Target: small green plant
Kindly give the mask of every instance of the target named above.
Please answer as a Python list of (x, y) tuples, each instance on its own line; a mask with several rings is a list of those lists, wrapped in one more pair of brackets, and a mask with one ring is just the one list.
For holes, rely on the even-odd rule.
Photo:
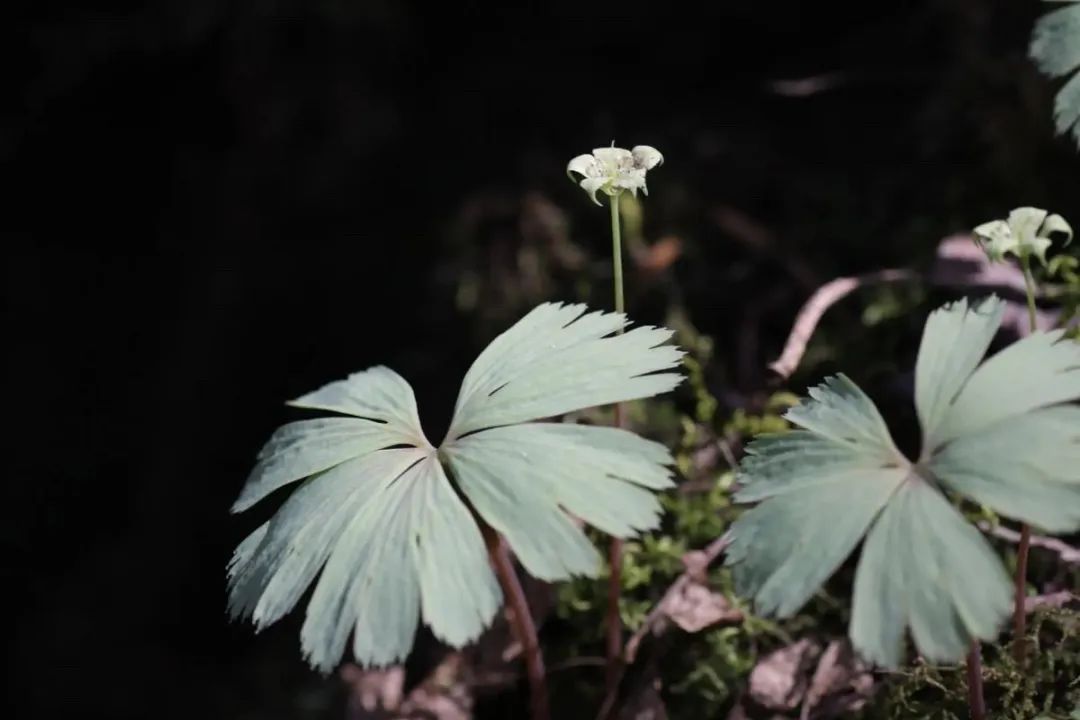
[[(612, 240), (614, 307), (617, 313), (625, 313), (620, 212), (618, 199), (628, 189), (635, 198), (639, 189), (647, 196), (646, 173), (663, 162), (663, 155), (653, 147), (640, 145), (630, 150), (615, 147), (613, 142), (611, 147), (594, 149), (592, 153), (575, 156), (567, 165), (567, 175), (586, 191), (595, 204), (601, 205), (595, 194), (599, 191), (609, 196)], [(606, 620), (607, 642), (607, 673), (606, 680), (607, 692), (613, 697), (621, 674), (622, 634), (620, 615), (621, 574), (623, 554), (622, 541), (616, 537), (612, 539), (609, 551), (608, 613)], [(626, 409), (620, 404), (615, 404), (614, 427), (623, 427)], [(581, 178), (578, 182), (575, 175)]]
[(1055, 78), (1072, 75), (1058, 92), (1055, 101), (1054, 113), (1057, 134), (1065, 134), (1071, 132), (1076, 143), (1080, 147), (1080, 71), (1080, 26), (1080, 0), (1049, 0), (1073, 3), (1048, 13), (1038, 20), (1033, 33), (1029, 53), (1043, 73)]
[[(593, 406), (653, 396), (676, 387), (682, 376), (671, 372), (683, 353), (667, 343), (671, 331), (643, 326), (616, 335), (628, 322), (623, 314), (587, 313), (583, 305), (542, 304), (493, 341), (465, 374), (448, 435), (437, 448), (423, 434), (413, 393), (407, 382), (387, 367), (372, 367), (288, 403), (293, 406), (334, 412), (342, 415), (289, 423), (276, 431), (259, 455), (258, 462), (232, 511), (242, 512), (283, 486), (304, 481), (273, 517), (239, 544), (229, 568), (230, 610), (263, 628), (288, 613), (320, 572), (301, 633), (301, 644), (310, 663), (326, 672), (340, 660), (352, 632), (354, 657), (364, 665), (386, 665), (407, 656), (420, 618), (445, 642), (458, 648), (476, 638), (491, 621), (501, 604), (500, 587), (513, 606), (518, 639), (526, 653), (536, 720), (547, 715), (543, 667), (531, 618), (503, 541), (503, 536), (529, 573), (546, 581), (599, 573), (600, 556), (568, 512), (615, 537), (626, 537), (657, 526), (661, 509), (653, 491), (670, 486), (671, 455), (666, 448), (622, 429), (535, 421)], [(485, 541), (499, 580), (489, 565)]]
[[(1064, 236), (1064, 246), (1072, 240), (1072, 229), (1063, 217), (1040, 208), (1022, 207), (1011, 211), (1007, 220), (995, 220), (977, 227), (972, 231), (991, 262), (1003, 262), (1010, 253), (1019, 260), (1024, 279), (1030, 332), (1037, 331), (1036, 285), (1031, 266), (1031, 257), (1037, 258), (1043, 267), (1047, 267), (1046, 253), (1054, 236)], [(1025, 655), (1026, 615), (1024, 600), (1026, 593), (1027, 567), (1031, 531), (1028, 523), (1022, 523), (1014, 585), (1013, 631), (1015, 656), (1018, 663), (1023, 664)]]
[(738, 593), (753, 598), (757, 612), (787, 617), (795, 613), (843, 562), (865, 535), (865, 543), (856, 570), (849, 637), (865, 658), (887, 667), (898, 667), (904, 659), (904, 631), (908, 626), (919, 654), (932, 661), (958, 661), (976, 639), (994, 639), (1012, 606), (1009, 578), (986, 540), (949, 501), (946, 491), (956, 491), (1007, 516), (1056, 532), (1080, 528), (1080, 409), (1066, 403), (1080, 397), (1080, 345), (1062, 339), (1062, 331), (1034, 333), (979, 364), (1000, 324), (1005, 303), (992, 297), (972, 307), (962, 300), (933, 312), (926, 324), (916, 364), (915, 404), (924, 440), (919, 458), (912, 462), (897, 450), (885, 422), (871, 400), (843, 374), (811, 390), (810, 399), (785, 415), (798, 429), (785, 434), (761, 436), (751, 444), (740, 468), (737, 501), (760, 503), (735, 521), (726, 564), (731, 567)]

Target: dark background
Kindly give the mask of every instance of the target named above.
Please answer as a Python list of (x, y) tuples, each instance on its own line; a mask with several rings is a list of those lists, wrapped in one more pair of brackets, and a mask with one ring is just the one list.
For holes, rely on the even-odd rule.
[[(736, 390), (761, 378), (738, 378), (739, 319), (778, 286), (790, 289), (767, 308), (755, 368), (775, 354), (794, 311), (809, 291), (784, 274), (785, 257), (795, 256), (821, 280), (843, 273), (924, 262), (941, 237), (1031, 203), (1080, 217), (1080, 165), (1069, 142), (1052, 137), (1052, 83), (1040, 78), (1024, 55), (1039, 4), (930, 0), (907, 3), (700, 3), (466, 2), (165, 0), (154, 3), (26, 3), (3, 20), (0, 56), (5, 72), (0, 161), (8, 182), (3, 196), (4, 394), (9, 426), (2, 523), (9, 699), (19, 717), (297, 717), (320, 712), (327, 684), (302, 666), (294, 618), (259, 636), (225, 618), (224, 567), (232, 548), (257, 521), (227, 514), (259, 446), (275, 426), (292, 417), (281, 402), (359, 368), (385, 362), (413, 382), (431, 437), (441, 436), (463, 371), (487, 338), (454, 303), (454, 272), (470, 241), (489, 249), (517, 227), (497, 212), (475, 237), (452, 232), (476, 198), (514, 205), (528, 193), (540, 193), (568, 213), (575, 242), (602, 259), (607, 219), (562, 174), (569, 157), (612, 141), (660, 147), (668, 162), (650, 175), (649, 228), (683, 236), (686, 250), (670, 278), (699, 326), (718, 340), (716, 383)], [(710, 220), (717, 204), (740, 209), (772, 229), (779, 254), (754, 255)], [(825, 87), (805, 95), (775, 81), (817, 77)]]

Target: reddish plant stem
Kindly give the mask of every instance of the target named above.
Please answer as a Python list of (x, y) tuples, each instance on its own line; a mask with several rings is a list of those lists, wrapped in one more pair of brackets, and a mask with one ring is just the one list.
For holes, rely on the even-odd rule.
[(1015, 581), (1013, 628), (1014, 635), (1013, 642), (1013, 654), (1018, 665), (1022, 668), (1025, 661), (1026, 649), (1026, 583), (1028, 560), (1031, 537), (1031, 530), (1029, 525), (1025, 523), (1021, 525), (1019, 545), (1017, 551), (1017, 564)]
[(505, 541), (494, 529), (478, 518), (490, 557), (510, 610), (510, 624), (514, 637), (521, 646), (530, 690), (530, 720), (550, 720), (548, 693), (544, 663), (533, 618), (523, 589), (517, 575)]
[[(1026, 522), (1021, 525), (1021, 534), (1017, 552), (1017, 565), (1015, 579), (1013, 630), (1013, 655), (1022, 671), (1025, 660), (1026, 630), (1026, 611), (1025, 604), (1027, 569), (1031, 535), (1031, 528)], [(1031, 270), (1029, 254), (1025, 251), (1021, 256), (1021, 262), (1025, 283), (1030, 335), (1037, 331), (1037, 310), (1035, 302), (1036, 286)]]
[[(623, 541), (619, 538), (612, 537), (609, 549), (609, 558), (610, 570), (606, 624), (606, 651), (607, 663), (605, 685), (606, 692), (609, 697), (615, 697), (622, 673), (622, 662), (623, 646), (620, 607), (621, 585), (621, 572), (623, 556)], [(619, 403), (614, 409), (614, 427), (623, 428), (624, 408)]]
[(986, 720), (986, 711), (983, 687), (981, 652), (978, 640), (973, 640), (967, 659), (967, 679), (970, 720)]

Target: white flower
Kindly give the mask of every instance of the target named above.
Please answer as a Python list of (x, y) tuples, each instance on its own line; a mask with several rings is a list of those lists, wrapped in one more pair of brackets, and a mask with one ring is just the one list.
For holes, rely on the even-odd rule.
[(1007, 220), (996, 220), (978, 226), (973, 231), (978, 242), (992, 261), (1001, 261), (1008, 252), (1019, 258), (1031, 254), (1038, 258), (1042, 264), (1046, 264), (1045, 254), (1051, 243), (1051, 236), (1057, 234), (1064, 236), (1066, 245), (1071, 241), (1073, 233), (1071, 227), (1060, 215), (1050, 214), (1044, 209), (1029, 207), (1021, 207), (1010, 212)]
[(577, 181), (573, 174), (581, 176), (579, 184), (590, 196), (597, 205), (601, 204), (596, 197), (596, 191), (601, 190), (610, 196), (615, 196), (628, 189), (636, 196), (638, 188), (647, 196), (646, 172), (664, 161), (662, 154), (651, 146), (639, 145), (630, 150), (614, 147), (597, 148), (590, 154), (582, 154), (572, 159), (567, 166), (567, 173), (570, 178)]

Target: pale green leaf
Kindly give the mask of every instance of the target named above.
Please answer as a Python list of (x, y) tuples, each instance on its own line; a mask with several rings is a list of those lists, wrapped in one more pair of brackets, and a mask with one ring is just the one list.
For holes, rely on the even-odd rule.
[(461, 387), (446, 442), (481, 429), (556, 416), (584, 408), (652, 396), (670, 390), (682, 380), (680, 375), (665, 371), (678, 366), (683, 353), (667, 343), (672, 334), (671, 330), (640, 326), (621, 335), (612, 335), (628, 323), (624, 315), (598, 312), (587, 313), (584, 305), (547, 304), (539, 306), (488, 345), (471, 367)]
[[(262, 451), (234, 511), (244, 510), (285, 484), (304, 481), (273, 517), (241, 543), (229, 564), (230, 610), (262, 628), (289, 613), (318, 575), (301, 634), (303, 650), (313, 665), (327, 671), (338, 662), (352, 634), (354, 655), (360, 664), (385, 665), (406, 657), (421, 617), (439, 639), (458, 648), (478, 637), (498, 610), (502, 595), (490, 567), (481, 530), (458, 490), (493, 527), (504, 534), (524, 565), (541, 579), (554, 579), (599, 571), (600, 556), (568, 512), (622, 538), (657, 525), (660, 508), (653, 491), (670, 485), (670, 455), (664, 447), (622, 430), (550, 423), (510, 424), (611, 401), (646, 396), (675, 385), (679, 375), (659, 372), (674, 367), (682, 353), (665, 344), (671, 331), (643, 327), (615, 337), (624, 317), (586, 312), (583, 306), (543, 305), (501, 336), (483, 353), (466, 378), (450, 438), (438, 451), (423, 436), (411, 387), (393, 371), (379, 366), (327, 385), (290, 404), (349, 415), (290, 423), (277, 431)], [(448, 461), (456, 476), (456, 489), (442, 464)]]
[(434, 457), (421, 465), (422, 476), (416, 480), (419, 487), (415, 489), (415, 506), (413, 554), (420, 578), (423, 618), (438, 638), (458, 648), (476, 638), (491, 621), (500, 606), (502, 594), (490, 569), (487, 553), (481, 533), (466, 507), (451, 487), (441, 464)]
[(828, 480), (826, 467), (813, 468), (813, 461), (807, 461), (820, 480), (810, 486), (777, 494), (742, 515), (731, 528), (733, 541), (728, 550), (727, 563), (732, 566), (737, 592), (754, 600), (756, 611), (764, 615), (790, 616), (799, 610), (824, 581), (841, 565), (859, 542), (876, 515), (905, 477), (906, 469), (866, 466), (859, 470), (848, 468)]
[[(356, 660), (365, 665), (383, 666), (403, 659), (410, 649), (420, 615), (420, 582), (412, 562), (413, 520), (415, 513), (411, 504), (417, 493), (424, 492), (422, 466), (432, 460), (420, 459), (401, 475), (385, 477), (366, 503), (349, 517), (332, 550), (310, 600), (301, 633), (301, 642), (305, 655), (314, 667), (327, 672), (337, 664), (346, 646), (350, 633), (354, 635), (353, 649)], [(386, 454), (416, 454), (416, 450), (386, 450)]]
[(934, 475), (950, 486), (998, 512), (1052, 531), (1066, 532), (1080, 526), (1080, 406), (1060, 405), (1038, 410), (999, 422), (992, 426), (954, 440), (931, 459), (929, 466)]
[[(475, 638), (491, 621), (502, 598), (490, 568), (480, 533), (465, 507), (450, 488), (435, 455), (426, 454), (396, 478), (391, 474), (364, 504), (348, 513), (351, 517), (336, 544), (314, 591), (301, 636), (305, 651), (316, 668), (329, 669), (338, 661), (351, 629), (354, 633), (354, 654), (359, 663), (382, 666), (403, 659), (409, 651), (420, 613), (437, 637), (458, 646)], [(390, 450), (385, 453), (403, 453), (412, 458), (420, 451)]]
[(899, 456), (880, 452), (874, 449), (830, 439), (805, 430), (794, 430), (787, 433), (761, 435), (748, 446), (737, 474), (738, 489), (734, 498), (740, 502), (755, 502), (792, 491), (802, 490), (842, 480), (852, 480), (865, 476), (866, 472), (907, 466), (907, 461)]
[[(619, 429), (568, 424), (531, 423), (485, 430), (450, 443), (444, 449), (455, 472), (463, 478), (462, 487), (479, 511), (483, 498), (474, 498), (469, 492), (476, 485), (468, 475), (469, 461), (487, 468), (508, 496), (518, 493), (520, 486), (528, 486), (545, 495), (551, 512), (568, 512), (611, 535), (624, 538), (657, 526), (661, 509), (652, 490), (671, 486), (669, 466), (673, 461), (665, 447)], [(511, 525), (511, 518), (490, 517), (481, 511), (487, 521), (496, 528)]]
[(753, 598), (757, 612), (785, 617), (795, 613), (851, 553), (873, 520), (908, 473), (908, 463), (896, 450), (879, 414), (868, 398), (846, 377), (831, 378), (810, 392), (812, 399), (790, 410), (787, 418), (806, 428), (787, 435), (765, 436), (752, 442), (737, 475), (741, 488), (735, 499), (741, 501), (766, 500), (741, 516), (731, 528), (732, 538), (725, 561), (732, 566), (737, 592)]
[(517, 477), (504, 475), (497, 457), (492, 467), (490, 454), (480, 452), (476, 444), (465, 439), (447, 448), (445, 452), (453, 478), (478, 513), (497, 531), (505, 537), (524, 566), (533, 576), (543, 580), (558, 580), (577, 575), (595, 575), (600, 569), (600, 556), (583, 532), (564, 511), (559, 508), (550, 488), (527, 482), (519, 482)]
[(230, 576), (230, 611), (234, 616), (251, 617), (259, 630), (271, 624), (290, 611), (319, 571), (338, 542), (346, 525), (376, 496), (381, 486), (399, 476), (409, 467), (428, 455), (419, 449), (396, 449), (372, 453), (349, 460), (311, 478), (289, 497), (272, 519), (241, 544), (236, 553)]
[(977, 433), (998, 423), (1036, 409), (1080, 398), (1080, 345), (1065, 337), (1062, 330), (1036, 332), (1000, 351), (977, 368), (960, 391), (942, 422), (930, 451), (953, 439)]
[(429, 445), (422, 431), (415, 398), (411, 386), (399, 375), (389, 368), (378, 366), (356, 373), (343, 380), (332, 382), (317, 390), (289, 402), (294, 407), (327, 410), (386, 423), (398, 432), (409, 436), (411, 443), (420, 446)]
[[(1067, 6), (1045, 14), (1037, 21), (1032, 37), (1029, 53), (1042, 72), (1052, 77), (1065, 76), (1080, 69), (1080, 3), (1073, 2)], [(1080, 73), (1076, 73), (1060, 90), (1055, 101), (1055, 120), (1058, 133), (1065, 134), (1071, 130), (1076, 141), (1080, 146)]]
[(1072, 4), (1049, 12), (1042, 16), (1035, 25), (1030, 48), (1030, 55), (1036, 62), (1043, 73), (1056, 77), (1064, 75), (1080, 68), (1080, 45), (1076, 41), (1080, 34), (1080, 4), (1073, 0)]
[(919, 653), (931, 661), (955, 661), (965, 654), (973, 637), (988, 641), (995, 638), (1012, 605), (1010, 581), (988, 543), (925, 479), (913, 474), (899, 488), (868, 535), (856, 573), (850, 634), (854, 647), (868, 660), (894, 668), (903, 661), (903, 628), (908, 624)]
[(289, 423), (279, 428), (259, 453), (256, 465), (250, 474), (241, 494), (232, 507), (232, 512), (242, 512), (278, 488), (331, 468), (348, 460), (362, 456), (380, 449), (402, 444), (410, 444), (411, 434), (394, 425), (353, 418), (330, 417)]
[(894, 447), (885, 422), (871, 400), (846, 375), (841, 374), (826, 379), (822, 384), (809, 390), (810, 401), (794, 406), (784, 416), (798, 426), (839, 442), (846, 442), (865, 450), (871, 448), (885, 455), (895, 455)]
[(1062, 86), (1055, 98), (1054, 111), (1055, 127), (1057, 134), (1066, 134), (1071, 130), (1075, 142), (1080, 146), (1080, 72), (1078, 72)]
[[(993, 298), (973, 307), (959, 301), (933, 313), (926, 324), (917, 362), (915, 400), (925, 440), (921, 462), (912, 464), (898, 453), (873, 402), (845, 377), (832, 378), (810, 392), (811, 400), (792, 409), (787, 416), (798, 428), (789, 433), (759, 437), (749, 447), (737, 473), (739, 502), (760, 502), (732, 525), (728, 560), (739, 592), (752, 598), (757, 612), (787, 616), (797, 611), (867, 535), (856, 576), (850, 636), (862, 655), (880, 664), (897, 665), (902, 661), (905, 628), (910, 628), (917, 651), (934, 662), (961, 659), (973, 638), (993, 639), (1011, 608), (1010, 582), (986, 541), (948, 502), (937, 487), (943, 483), (1006, 515), (1062, 531), (1080, 528), (1080, 407), (1062, 404), (1080, 397), (1080, 345), (1063, 339), (1060, 332), (1034, 334), (978, 365), (1001, 321), (1002, 303)], [(1047, 232), (1045, 213), (1034, 223)], [(1015, 217), (1018, 234), (1026, 231), (1021, 218)]]
[(966, 299), (947, 305), (931, 313), (925, 325), (916, 363), (915, 405), (923, 433), (923, 444), (934, 448), (937, 444), (936, 433), (956, 397), (987, 351), (1000, 324), (1005, 305), (994, 296), (970, 308)]

